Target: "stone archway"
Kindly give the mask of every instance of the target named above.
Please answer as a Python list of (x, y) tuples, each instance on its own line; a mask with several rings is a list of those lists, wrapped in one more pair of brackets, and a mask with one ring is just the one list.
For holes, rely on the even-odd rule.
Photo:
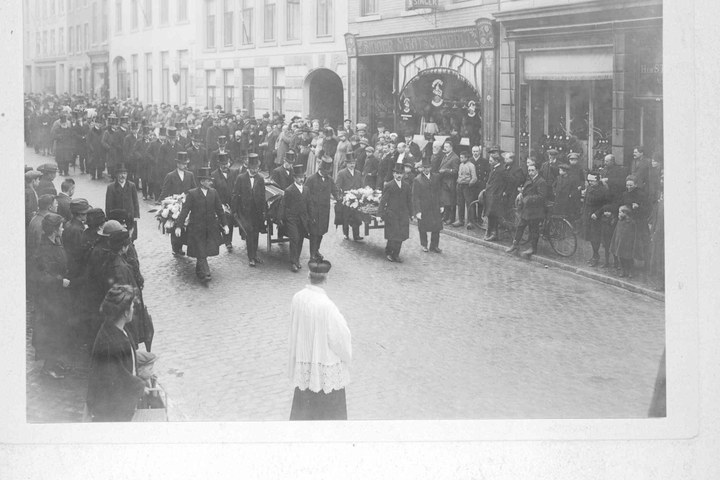
[(308, 113), (311, 119), (319, 119), (321, 124), (325, 119), (329, 120), (331, 126), (335, 128), (343, 123), (344, 115), (344, 91), (341, 78), (332, 70), (325, 68), (319, 68), (310, 72), (306, 77), (303, 84), (304, 96), (304, 111)]
[(120, 100), (124, 100), (130, 97), (130, 87), (128, 79), (127, 64), (124, 58), (119, 56), (114, 59), (113, 64), (116, 74), (116, 97)]

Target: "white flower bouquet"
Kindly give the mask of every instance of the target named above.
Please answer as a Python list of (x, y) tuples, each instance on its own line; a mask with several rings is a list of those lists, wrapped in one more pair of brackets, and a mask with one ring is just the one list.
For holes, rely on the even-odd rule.
[[(168, 197), (162, 200), (162, 203), (156, 214), (156, 218), (159, 224), (159, 228), (163, 234), (167, 233), (179, 225), (176, 225), (176, 221), (180, 215), (185, 198), (185, 193)], [(188, 218), (186, 218), (185, 225), (187, 225)]]
[(344, 193), (342, 201), (342, 204), (350, 208), (357, 210), (362, 213), (375, 216), (377, 213), (382, 192), (379, 190), (375, 190), (368, 186), (362, 188), (350, 190)]

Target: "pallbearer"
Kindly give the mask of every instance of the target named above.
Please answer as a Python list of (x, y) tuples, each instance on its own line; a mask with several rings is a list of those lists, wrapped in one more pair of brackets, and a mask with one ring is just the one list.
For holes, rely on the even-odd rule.
[(305, 176), (305, 166), (301, 164), (292, 166), (294, 182), (285, 191), (282, 204), (283, 208), (279, 215), (279, 217), (284, 224), (290, 241), (290, 260), (291, 264), (290, 268), (292, 272), (296, 272), (301, 269), (299, 258), (302, 251), (304, 240), (308, 233), (308, 191), (304, 188)]
[(251, 152), (248, 156), (248, 171), (239, 175), (236, 180), (233, 195), (233, 212), (237, 217), (240, 228), (246, 239), (247, 251), (250, 266), (253, 267), (264, 262), (257, 257), (258, 240), (260, 232), (266, 230), (264, 225), (266, 208), (264, 178), (259, 174), (259, 159), (257, 154)]
[[(192, 173), (186, 170), (189, 160), (186, 152), (178, 152), (176, 159), (176, 169), (166, 175), (163, 184), (160, 198), (163, 199), (169, 196), (186, 193), (196, 186), (195, 179)], [(173, 255), (180, 256), (186, 255), (182, 249), (183, 239), (171, 231), (171, 243)]]
[(409, 238), (409, 220), (412, 213), (412, 203), (411, 188), (409, 184), (403, 181), (404, 169), (403, 164), (394, 164), (393, 179), (385, 184), (379, 207), (379, 213), (386, 223), (384, 231), (387, 242), (385, 251), (387, 261), (401, 263), (399, 255), (403, 241)]
[[(211, 187), (212, 181), (209, 167), (201, 167), (198, 172), (200, 187), (191, 189), (188, 193), (177, 221), (177, 225), (184, 225), (186, 217), (191, 213), (187, 230), (188, 256), (196, 258), (196, 274), (202, 282), (207, 282), (212, 278), (207, 260), (208, 256), (217, 256), (219, 252), (219, 245), (223, 242), (221, 234), (221, 225), (223, 233), (227, 235), (229, 231), (225, 221), (225, 217), (220, 197), (217, 191)], [(180, 237), (183, 233), (181, 227), (175, 227), (175, 236)]]

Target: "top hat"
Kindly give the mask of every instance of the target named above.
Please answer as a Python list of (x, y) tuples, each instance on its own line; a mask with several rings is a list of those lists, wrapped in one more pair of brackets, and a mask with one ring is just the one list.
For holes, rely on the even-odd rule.
[(217, 159), (217, 163), (220, 164), (225, 164), (229, 162), (229, 154), (227, 153), (218, 153)]
[(205, 179), (211, 179), (211, 171), (210, 167), (200, 167), (198, 170), (197, 174), (197, 178), (200, 180)]
[(184, 125), (184, 122), (175, 122), (174, 124), (174, 128), (180, 130), (178, 129), (182, 129)]
[(88, 212), (92, 207), (89, 205), (87, 200), (83, 198), (78, 198), (76, 199), (72, 199), (70, 203), (70, 212), (73, 214), (83, 214)]
[(291, 150), (286, 151), (285, 160), (289, 163), (293, 164), (296, 157), (296, 155), (295, 151)]
[(118, 120), (117, 116), (113, 113), (112, 113), (107, 117), (108, 123), (109, 125), (113, 125), (117, 124), (117, 120)]
[(189, 160), (187, 152), (182, 151), (178, 151), (176, 155), (176, 163), (181, 163), (185, 164), (189, 163)]
[(293, 165), (292, 170), (293, 168), (293, 176), (303, 176), (305, 175), (305, 171), (306, 169), (304, 165), (300, 164), (295, 164), (297, 165)]
[(127, 173), (128, 171), (126, 164), (123, 162), (119, 164), (118, 165), (115, 170), (116, 173), (124, 172)]
[(127, 123), (128, 121), (128, 116), (126, 115), (122, 115), (119, 120), (120, 120), (120, 123)]
[(393, 173), (404, 173), (404, 165), (401, 163), (396, 163), (394, 164)]
[(160, 127), (159, 130), (159, 136), (167, 136), (167, 128), (165, 127)]
[(259, 165), (259, 159), (258, 154), (254, 153), (249, 153), (248, 156), (248, 167), (255, 167)]
[(346, 163), (349, 162), (356, 162), (356, 160), (355, 155), (353, 151), (348, 151), (346, 154)]
[(177, 131), (175, 127), (168, 127), (167, 130), (167, 136), (171, 138), (177, 137), (176, 136)]
[(429, 157), (425, 156), (422, 159), (421, 167), (431, 167), (431, 160)]

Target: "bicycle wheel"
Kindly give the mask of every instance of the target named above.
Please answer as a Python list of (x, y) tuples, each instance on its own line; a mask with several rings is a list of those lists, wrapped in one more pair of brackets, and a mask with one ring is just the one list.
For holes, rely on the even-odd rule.
[(573, 226), (565, 219), (561, 217), (550, 217), (547, 232), (547, 238), (553, 250), (559, 255), (565, 257), (570, 257), (576, 252), (577, 246), (577, 238)]

